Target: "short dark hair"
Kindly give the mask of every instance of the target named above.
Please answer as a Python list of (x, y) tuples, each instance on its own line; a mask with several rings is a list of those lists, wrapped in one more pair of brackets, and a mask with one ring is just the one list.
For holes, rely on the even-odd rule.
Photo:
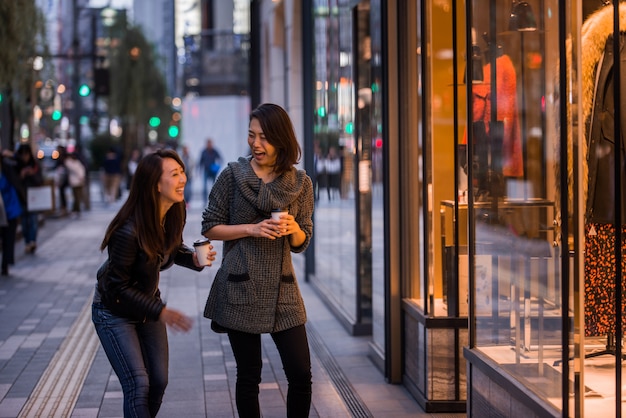
[(296, 137), (292, 122), (287, 112), (281, 106), (270, 103), (265, 103), (260, 105), (251, 112), (250, 117), (250, 121), (255, 118), (259, 121), (265, 137), (270, 144), (276, 148), (277, 156), (274, 171), (280, 174), (289, 170), (300, 161), (301, 155), (301, 149)]

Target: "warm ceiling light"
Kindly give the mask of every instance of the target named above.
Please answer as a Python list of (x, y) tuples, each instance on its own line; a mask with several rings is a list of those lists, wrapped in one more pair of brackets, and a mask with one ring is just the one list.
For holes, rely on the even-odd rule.
[(509, 30), (514, 31), (533, 31), (537, 30), (537, 25), (535, 17), (530, 4), (526, 1), (515, 1), (512, 6), (509, 24)]

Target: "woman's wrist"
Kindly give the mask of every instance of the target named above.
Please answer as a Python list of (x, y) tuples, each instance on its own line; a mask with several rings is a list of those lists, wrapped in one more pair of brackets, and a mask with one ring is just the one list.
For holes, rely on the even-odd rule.
[(294, 247), (298, 247), (303, 244), (306, 239), (306, 234), (300, 229), (297, 230), (299, 231), (296, 231), (289, 236), (289, 241), (291, 246)]

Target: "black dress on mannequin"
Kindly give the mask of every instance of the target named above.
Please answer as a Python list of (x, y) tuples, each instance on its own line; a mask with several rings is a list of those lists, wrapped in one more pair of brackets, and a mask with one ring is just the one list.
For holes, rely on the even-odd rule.
[[(626, 272), (626, 198), (626, 192), (619, 193), (621, 201), (621, 225), (622, 243), (616, 243), (615, 180), (615, 148), (618, 140), (621, 159), (621, 186), (626, 188), (626, 102), (626, 68), (624, 43), (626, 39), (626, 34), (621, 34), (621, 91), (620, 114), (622, 131), (616, 135), (614, 131), (615, 115), (613, 72), (613, 64), (614, 60), (612, 35), (607, 39), (603, 56), (599, 63), (594, 93), (594, 104), (588, 131), (588, 186), (585, 233), (585, 336), (607, 336), (607, 351), (600, 353), (594, 353), (586, 357), (612, 353), (611, 345), (615, 344), (614, 337), (616, 333), (615, 284), (616, 271), (615, 244), (622, 248), (622, 272)], [(622, 313), (626, 314), (626, 297), (622, 297), (623, 305)], [(621, 290), (623, 295), (626, 288), (622, 280)], [(623, 315), (623, 323), (626, 324), (626, 315)]]

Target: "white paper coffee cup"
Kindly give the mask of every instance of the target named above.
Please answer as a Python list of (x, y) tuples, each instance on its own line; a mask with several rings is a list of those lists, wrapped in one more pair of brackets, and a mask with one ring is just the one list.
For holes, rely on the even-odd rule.
[(200, 239), (195, 241), (193, 245), (196, 252), (199, 264), (203, 266), (207, 266), (210, 262), (208, 258), (210, 250), (210, 246), (211, 240), (204, 238), (206, 239)]
[(288, 214), (288, 212), (286, 209), (280, 208), (276, 208), (278, 209), (272, 209), (271, 216), (272, 219), (276, 220), (280, 220), (280, 216)]

